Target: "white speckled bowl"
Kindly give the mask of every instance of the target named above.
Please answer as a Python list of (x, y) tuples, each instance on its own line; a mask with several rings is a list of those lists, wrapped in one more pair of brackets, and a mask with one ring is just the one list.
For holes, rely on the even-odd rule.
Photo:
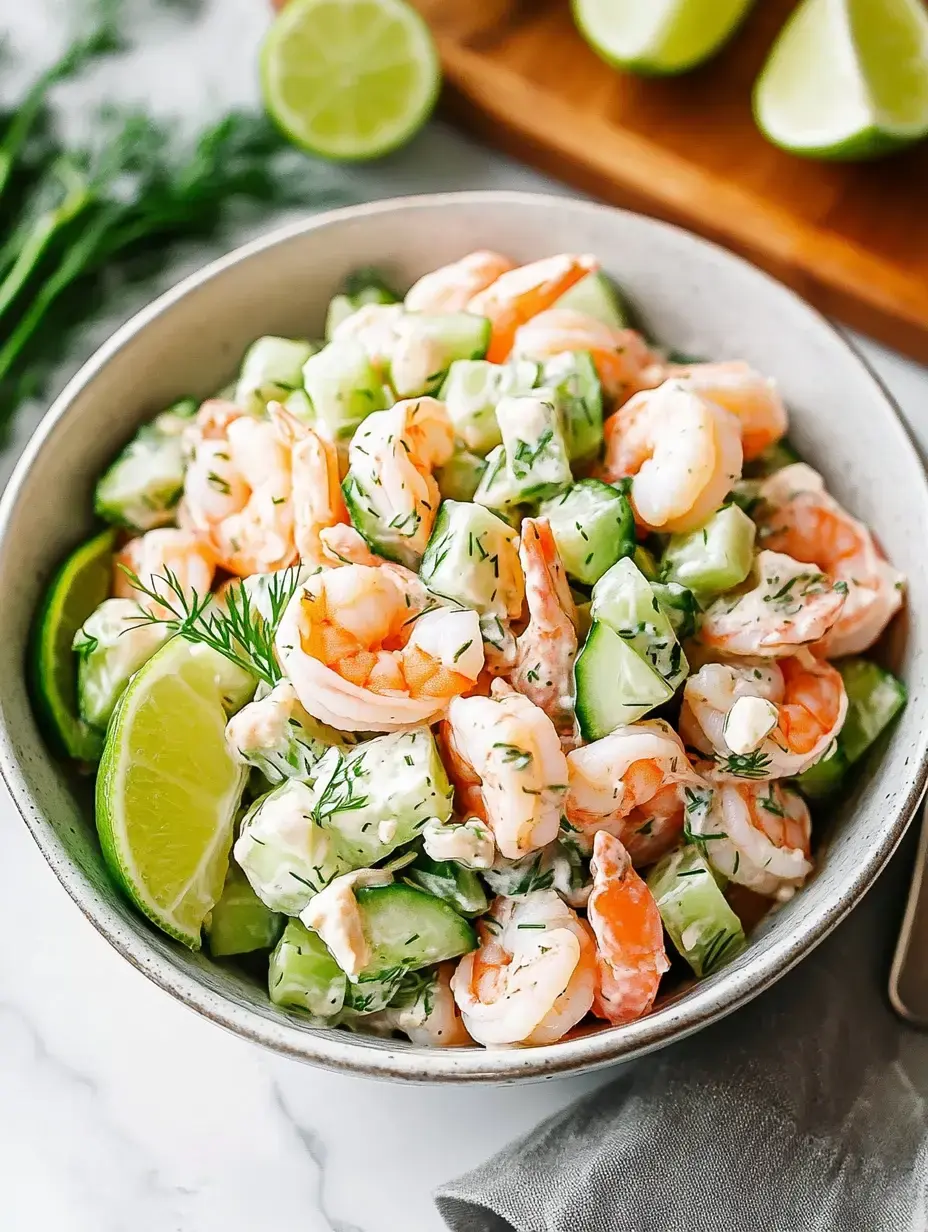
[[(11, 479), (0, 506), (0, 588), (4, 615), (0, 654), (0, 769), (30, 830), (56, 875), (90, 920), (126, 958), (171, 994), (224, 1027), (286, 1054), (332, 1069), (417, 1082), (533, 1080), (601, 1066), (657, 1048), (705, 1026), (767, 988), (824, 937), (867, 891), (900, 839), (925, 785), (928, 738), (928, 572), (923, 567), (928, 491), (919, 458), (886, 392), (833, 326), (786, 289), (731, 254), (681, 231), (629, 213), (565, 199), (509, 193), (478, 192), (380, 203), (321, 215), (247, 246), (182, 283), (133, 319), (75, 377), (50, 412)], [(311, 335), (320, 333), (325, 305), (347, 271), (367, 263), (385, 267), (400, 285), (476, 247), (492, 247), (526, 260), (562, 250), (594, 252), (623, 287), (653, 335), (683, 352), (714, 357), (742, 357), (776, 378), (792, 411), (791, 436), (803, 456), (822, 470), (837, 497), (874, 527), (888, 554), (911, 580), (909, 610), (894, 628), (886, 653), (909, 684), (911, 699), (884, 752), (868, 764), (853, 798), (836, 811), (815, 877), (787, 906), (768, 917), (738, 960), (634, 1024), (595, 1031), (549, 1047), (527, 1050), (430, 1050), (336, 1031), (317, 1031), (269, 1003), (265, 989), (242, 973), (176, 946), (135, 913), (107, 880), (87, 803), (45, 747), (32, 716), (24, 670), (29, 630), (42, 588), (59, 559), (92, 530), (91, 497), (95, 476), (141, 422), (182, 394), (206, 395), (229, 381), (247, 344), (260, 334)]]

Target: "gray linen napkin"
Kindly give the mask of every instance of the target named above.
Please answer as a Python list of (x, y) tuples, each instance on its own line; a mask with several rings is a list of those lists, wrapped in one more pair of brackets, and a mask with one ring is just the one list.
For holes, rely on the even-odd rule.
[(730, 1018), (683, 1043), (619, 1070), (616, 1081), (568, 1108), (482, 1166), (439, 1189), (438, 1208), (452, 1232), (920, 1232), (928, 1230), (928, 1038), (905, 1027), (892, 1015), (884, 996), (888, 965), (902, 912), (914, 847), (912, 834), (867, 899), (820, 948), (773, 989)]

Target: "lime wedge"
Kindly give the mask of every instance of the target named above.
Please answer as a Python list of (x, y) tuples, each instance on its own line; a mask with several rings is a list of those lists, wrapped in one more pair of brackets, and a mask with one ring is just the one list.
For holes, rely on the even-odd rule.
[(440, 70), (434, 45), (424, 20), (402, 0), (292, 0), (276, 18), (264, 41), (261, 58), (262, 87), (266, 106), (273, 119), (294, 142), (314, 153), (337, 161), (377, 158), (407, 142), (424, 123), (434, 107), (440, 84)]
[(200, 948), (203, 919), (221, 897), (233, 834), (233, 823), (244, 785), (246, 768), (233, 761), (225, 741), (226, 714), (221, 701), (227, 683), (226, 661), (213, 650), (174, 637), (132, 679), (111, 720), (97, 780), (96, 821), (104, 857), (113, 876), (125, 893), (161, 929), (194, 950)]
[(770, 141), (796, 154), (840, 159), (867, 158), (909, 144), (928, 134), (928, 15), (920, 0), (803, 0), (783, 29), (756, 84), (754, 94), (754, 112), (758, 125)]
[(733, 33), (754, 0), (572, 0), (575, 20), (582, 35), (602, 58), (616, 67), (644, 74), (676, 74), (692, 68), (717, 52)]
[(110, 528), (80, 546), (61, 566), (49, 586), (34, 631), (31, 661), (32, 689), (38, 715), (49, 740), (66, 755), (81, 761), (94, 762), (100, 758), (104, 737), (80, 717), (77, 702), (77, 666), (72, 644), (76, 632), (93, 611), (109, 596), (112, 579), (112, 561), (116, 531)]

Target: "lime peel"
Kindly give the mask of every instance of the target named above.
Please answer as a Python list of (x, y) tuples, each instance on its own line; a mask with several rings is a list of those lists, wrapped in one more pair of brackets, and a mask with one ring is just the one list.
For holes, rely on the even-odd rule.
[(755, 0), (572, 0), (574, 16), (580, 32), (598, 55), (613, 66), (639, 73), (657, 75), (681, 73), (694, 67), (716, 53), (734, 33)]

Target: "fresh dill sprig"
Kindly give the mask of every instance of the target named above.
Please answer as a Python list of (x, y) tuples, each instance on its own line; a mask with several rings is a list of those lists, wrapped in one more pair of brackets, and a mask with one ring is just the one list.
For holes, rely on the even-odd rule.
[(720, 770), (735, 777), (754, 779), (763, 779), (767, 777), (771, 758), (759, 748), (748, 754), (731, 754), (727, 756), (717, 755), (715, 759)]
[(161, 624), (190, 642), (207, 645), (250, 674), (272, 687), (283, 678), (275, 653), (274, 643), (281, 616), (299, 586), (299, 568), (295, 566), (271, 575), (266, 590), (269, 613), (268, 619), (256, 608), (243, 582), (232, 583), (225, 594), (224, 608), (214, 604), (212, 594), (199, 595), (196, 590), (185, 590), (174, 571), (166, 566), (163, 574), (153, 576), (151, 586), (147, 585), (130, 569), (120, 566), (134, 588), (169, 614), (162, 617), (140, 604), (136, 624)]

